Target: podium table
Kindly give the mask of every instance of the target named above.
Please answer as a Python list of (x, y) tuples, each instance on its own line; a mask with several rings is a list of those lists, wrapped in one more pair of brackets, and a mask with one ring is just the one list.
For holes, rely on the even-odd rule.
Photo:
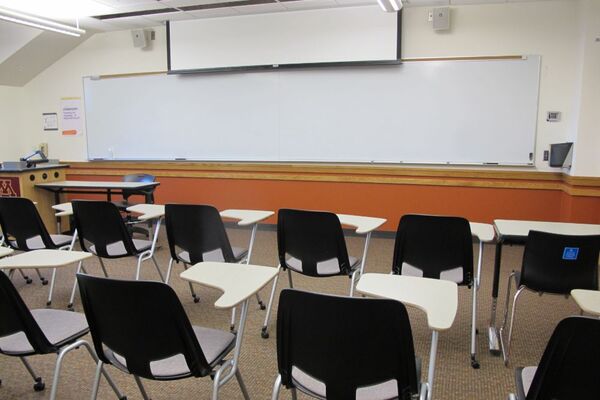
[(26, 167), (25, 163), (4, 163), (0, 169), (0, 197), (26, 197), (37, 203), (38, 211), (50, 233), (57, 233), (54, 214), (51, 207), (54, 203), (54, 199), (51, 192), (36, 189), (35, 185), (43, 183), (47, 183), (64, 180), (66, 171), (67, 165), (46, 163), (35, 165), (29, 168)]

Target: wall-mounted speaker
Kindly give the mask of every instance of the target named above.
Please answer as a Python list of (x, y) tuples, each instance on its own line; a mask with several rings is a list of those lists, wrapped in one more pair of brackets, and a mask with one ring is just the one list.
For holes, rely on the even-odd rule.
[(139, 48), (144, 48), (148, 46), (149, 45), (150, 37), (150, 30), (142, 29), (137, 29), (131, 31), (132, 38), (134, 47)]
[(450, 7), (442, 7), (438, 8), (433, 8), (433, 29), (437, 31), (450, 29)]

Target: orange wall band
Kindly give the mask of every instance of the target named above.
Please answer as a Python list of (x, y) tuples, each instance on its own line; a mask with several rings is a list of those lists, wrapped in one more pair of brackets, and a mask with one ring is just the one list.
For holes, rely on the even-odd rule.
[[(157, 204), (170, 202), (211, 204), (220, 209), (239, 208), (275, 210), (286, 207), (333, 211), (343, 213), (383, 217), (389, 220), (381, 229), (390, 231), (395, 230), (400, 217), (407, 213), (419, 213), (459, 215), (478, 222), (491, 222), (496, 218), (600, 223), (600, 197), (583, 197), (573, 196), (558, 189), (529, 189), (505, 187), (483, 187), (371, 183), (242, 179), (198, 178), (162, 176), (158, 178), (161, 183), (155, 194)], [(75, 174), (69, 173), (67, 179), (82, 180), (119, 180), (119, 176), (107, 172), (107, 175), (84, 175), (82, 170)], [(275, 218), (270, 218), (266, 223), (275, 223)], [(80, 198), (89, 196), (71, 195)]]

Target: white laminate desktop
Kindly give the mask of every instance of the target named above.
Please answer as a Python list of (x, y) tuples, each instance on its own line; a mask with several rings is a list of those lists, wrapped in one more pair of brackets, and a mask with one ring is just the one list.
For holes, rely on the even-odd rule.
[(223, 294), (214, 304), (215, 308), (226, 309), (235, 307), (255, 294), (275, 278), (280, 268), (251, 265), (216, 262), (202, 262), (192, 266), (180, 274), (181, 278), (190, 282), (201, 285), (222, 290)]
[(1, 246), (0, 247), (0, 258), (7, 256), (13, 253), (15, 251), (12, 249), (7, 247)]
[(0, 260), (0, 269), (18, 269), (41, 268), (54, 268), (64, 266), (84, 260), (93, 256), (93, 254), (79, 251), (69, 251), (49, 249), (41, 249), (22, 253)]
[(600, 315), (600, 291), (595, 290), (575, 289), (571, 291), (571, 295), (576, 303), (580, 307), (583, 312), (590, 314), (596, 315), (596, 316)]
[(495, 219), (494, 224), (497, 232), (500, 237), (508, 236), (517, 237), (527, 237), (530, 230), (533, 230), (566, 235), (600, 235), (600, 224), (586, 224), (576, 223), (554, 222), (515, 220), (511, 220)]

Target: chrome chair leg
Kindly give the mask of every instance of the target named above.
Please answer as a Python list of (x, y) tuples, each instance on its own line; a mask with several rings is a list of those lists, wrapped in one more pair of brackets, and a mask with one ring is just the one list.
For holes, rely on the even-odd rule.
[(290, 269), (289, 268), (287, 269), (288, 275), (289, 287), (292, 288), (293, 288), (293, 286), (292, 273)]
[(52, 296), (54, 288), (56, 275), (57, 269), (53, 267), (50, 284), (48, 297), (46, 305), (49, 306), (51, 305), (52, 300)]
[(165, 278), (163, 276), (162, 271), (161, 271), (157, 261), (155, 258), (154, 253), (151, 257), (152, 260), (154, 264), (162, 282), (165, 282)]
[(134, 375), (134, 378), (137, 385), (144, 400), (150, 400), (150, 399), (145, 389), (141, 380), (138, 376)]
[(271, 291), (267, 308), (267, 310), (263, 326), (261, 332), (261, 337), (265, 339), (269, 337), (268, 329), (268, 325), (275, 293), (279, 276), (279, 272), (275, 277), (273, 281), (273, 285)]
[(109, 276), (106, 269), (105, 265), (102, 259), (103, 258), (98, 257), (98, 259), (100, 263), (101, 268), (105, 277), (107, 277)]
[(174, 259), (172, 258), (170, 258), (168, 265), (167, 271), (164, 283), (169, 284), (169, 282), (172, 270)]
[[(189, 288), (193, 298), (194, 303), (198, 303), (200, 300), (199, 296), (195, 293), (195, 291), (191, 282), (188, 282)], [(187, 271), (188, 267), (187, 263), (184, 262), (183, 265), (185, 271), (186, 269)]]
[(33, 387), (36, 392), (39, 391), (43, 391), (45, 388), (45, 384), (41, 376), (37, 375), (25, 357), (19, 357), (19, 360), (20, 359), (35, 382)]
[(502, 347), (503, 355), (505, 366), (508, 366), (509, 362), (510, 347), (512, 340), (512, 335), (514, 324), (516, 308), (517, 301), (519, 297), (523, 292), (526, 288), (525, 286), (521, 286), (517, 291), (513, 299), (509, 328), (507, 343), (505, 344), (503, 341), (503, 333), (504, 327), (501, 329), (500, 336), (502, 343)]
[(272, 395), (271, 400), (278, 400), (281, 388), (281, 384), (282, 378), (280, 374), (278, 374), (273, 387)]
[[(77, 288), (77, 278), (75, 275), (73, 286), (70, 297), (69, 302), (67, 306), (68, 309), (71, 310), (73, 309), (74, 299)], [(85, 273), (85, 271), (83, 267), (82, 261), (80, 261), (77, 268), (76, 273), (77, 274), (81, 272), (83, 269)]]
[(39, 278), (42, 283), (42, 285), (46, 285), (48, 284), (48, 280), (43, 276), (41, 274), (38, 268), (35, 268), (35, 270)]
[(236, 370), (235, 375), (241, 389), (243, 396), (245, 400), (250, 400), (250, 398), (245, 384), (242, 378), (239, 368), (237, 369)]

